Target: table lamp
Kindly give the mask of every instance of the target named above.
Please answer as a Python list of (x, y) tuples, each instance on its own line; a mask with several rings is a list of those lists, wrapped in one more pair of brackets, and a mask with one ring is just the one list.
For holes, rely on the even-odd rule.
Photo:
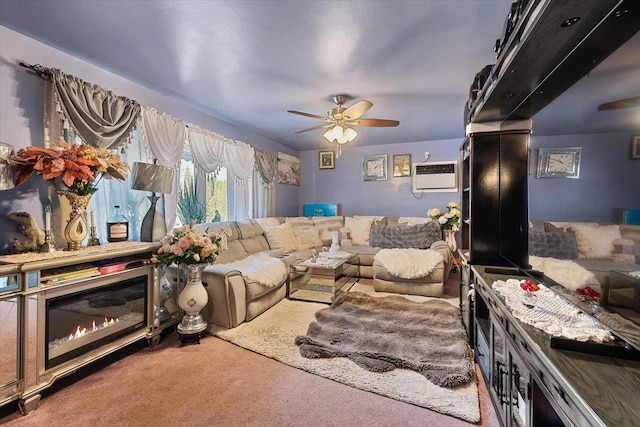
[(156, 204), (159, 197), (155, 193), (171, 194), (173, 189), (173, 185), (174, 169), (157, 164), (157, 160), (154, 160), (154, 164), (138, 162), (134, 163), (132, 171), (132, 183), (131, 188), (136, 190), (147, 191), (152, 193), (149, 197), (151, 205), (142, 222), (140, 236), (140, 241), (146, 241), (148, 242), (160, 240), (166, 234), (166, 224), (164, 216), (160, 213), (156, 214)]

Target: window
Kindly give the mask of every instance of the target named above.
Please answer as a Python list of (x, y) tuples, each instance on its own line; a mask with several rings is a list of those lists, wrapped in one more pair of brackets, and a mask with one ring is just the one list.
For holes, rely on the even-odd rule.
[(195, 168), (189, 152), (185, 152), (181, 161), (180, 174), (180, 184), (178, 202), (178, 212), (177, 225), (185, 224), (192, 220), (199, 222), (213, 222), (224, 221), (228, 220), (227, 179), (227, 170), (223, 167), (215, 174), (199, 174)]

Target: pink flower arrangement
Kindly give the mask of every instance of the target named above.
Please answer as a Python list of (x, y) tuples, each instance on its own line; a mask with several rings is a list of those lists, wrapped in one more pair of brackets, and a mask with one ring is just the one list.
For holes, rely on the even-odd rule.
[(223, 251), (222, 239), (219, 235), (212, 233), (207, 229), (193, 229), (195, 221), (191, 221), (188, 225), (184, 225), (177, 232), (167, 234), (161, 241), (161, 246), (151, 258), (152, 262), (168, 265), (173, 263), (180, 264), (214, 264), (218, 255)]

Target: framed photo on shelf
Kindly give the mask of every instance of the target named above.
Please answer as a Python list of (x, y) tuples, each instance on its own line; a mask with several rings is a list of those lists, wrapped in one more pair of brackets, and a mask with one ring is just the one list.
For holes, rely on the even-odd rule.
[(335, 169), (335, 151), (319, 151), (319, 156), (318, 160), (319, 164), (319, 169)]
[(363, 181), (374, 181), (387, 180), (387, 155), (377, 155), (375, 156), (367, 156), (363, 157)]
[(580, 169), (581, 148), (577, 147), (571, 147), (569, 148), (539, 148), (538, 164), (537, 173), (537, 178), (578, 178)]
[(640, 135), (636, 135), (632, 137), (631, 148), (631, 159), (640, 159)]
[(411, 154), (403, 154), (401, 155), (393, 155), (393, 177), (407, 177), (411, 176)]

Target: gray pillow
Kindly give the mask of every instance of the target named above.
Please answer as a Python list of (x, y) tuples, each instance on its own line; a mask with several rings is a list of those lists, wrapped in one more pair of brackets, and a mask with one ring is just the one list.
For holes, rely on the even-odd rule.
[(399, 226), (390, 226), (373, 224), (371, 228), (369, 245), (373, 247), (388, 248), (411, 248), (424, 249), (428, 248), (436, 241), (441, 240), (440, 231), (437, 225), (433, 223), (427, 223), (408, 226), (397, 225)]
[(535, 256), (556, 258), (557, 259), (578, 259), (578, 254), (576, 238), (574, 232), (543, 232), (530, 230), (529, 235), (529, 254)]

